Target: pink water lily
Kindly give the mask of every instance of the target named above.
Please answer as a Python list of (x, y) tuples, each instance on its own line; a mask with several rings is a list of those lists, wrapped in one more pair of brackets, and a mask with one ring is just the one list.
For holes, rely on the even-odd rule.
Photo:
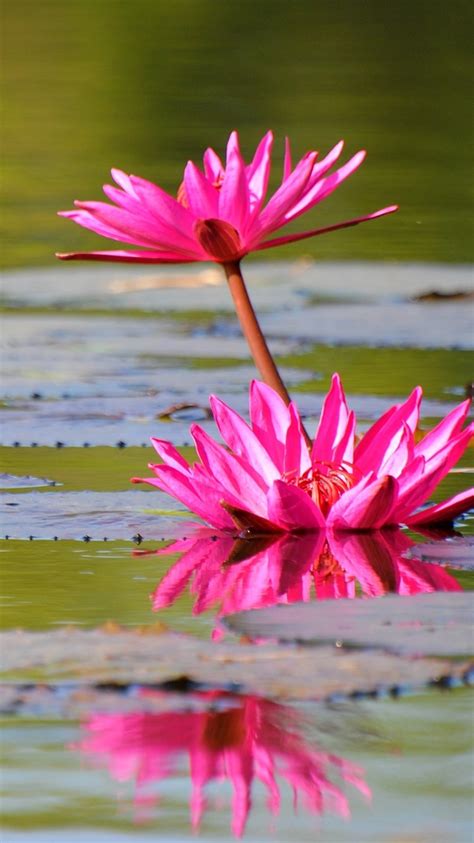
[(392, 213), (398, 208), (393, 205), (363, 216), (325, 227), (271, 239), (270, 235), (312, 208), (335, 191), (337, 187), (361, 165), (366, 153), (360, 150), (344, 164), (329, 174), (342, 153), (342, 140), (320, 162), (316, 151), (307, 152), (293, 168), (289, 141), (287, 140), (282, 181), (276, 191), (266, 203), (266, 197), (271, 167), (273, 135), (270, 131), (261, 139), (251, 163), (245, 164), (240, 151), (238, 134), (234, 130), (228, 140), (225, 166), (212, 148), (204, 153), (202, 170), (189, 160), (175, 198), (153, 183), (113, 168), (112, 175), (117, 186), (104, 185), (104, 193), (113, 204), (91, 201), (75, 201), (76, 210), (59, 212), (63, 216), (104, 237), (141, 248), (137, 250), (102, 251), (58, 254), (61, 259), (82, 259), (147, 263), (166, 263), (208, 261), (223, 263), (238, 261), (250, 252), (266, 249), (354, 225)]
[[(136, 780), (136, 808), (158, 801), (157, 793), (149, 790), (151, 786), (174, 775), (179, 764), (188, 756), (192, 791), (190, 802), (192, 828), (198, 830), (204, 813), (211, 803), (205, 792), (210, 783), (227, 779), (232, 787), (232, 832), (237, 837), (242, 837), (252, 804), (252, 790), (257, 779), (266, 789), (268, 810), (278, 816), (281, 800), (279, 779), (286, 781), (293, 791), (295, 806), (299, 797), (305, 808), (316, 815), (329, 810), (346, 818), (350, 816), (349, 800), (341, 787), (329, 778), (335, 775), (360, 791), (366, 799), (370, 799), (371, 792), (364, 778), (363, 770), (354, 763), (311, 745), (304, 735), (304, 722), (296, 709), (254, 696), (234, 698), (223, 692), (207, 692), (198, 696), (197, 701), (202, 706), (206, 701), (214, 710), (181, 711), (160, 713), (142, 712), (122, 714), (99, 713), (92, 715), (84, 725), (84, 738), (71, 748), (79, 750), (100, 766), (107, 766), (113, 778), (119, 781)], [(163, 693), (142, 691), (150, 700), (164, 698)]]
[(235, 532), (235, 528), (261, 533), (318, 530), (369, 530), (402, 524), (412, 527), (448, 522), (474, 505), (474, 489), (468, 489), (443, 502), (423, 508), (438, 484), (448, 473), (466, 449), (474, 431), (474, 423), (463, 428), (470, 402), (465, 401), (455, 408), (418, 443), (415, 437), (419, 419), (422, 390), (418, 386), (404, 403), (392, 407), (356, 442), (356, 417), (348, 407), (339, 376), (334, 374), (330, 391), (326, 397), (314, 440), (309, 449), (295, 403), (287, 405), (268, 385), (255, 381), (250, 386), (250, 424), (217, 397), (210, 396), (210, 406), (224, 445), (218, 443), (196, 424), (190, 428), (199, 460), (191, 466), (172, 444), (154, 437), (151, 442), (164, 463), (150, 465), (154, 477), (134, 478), (133, 482), (146, 482), (163, 490), (179, 500), (209, 524), (219, 529)]

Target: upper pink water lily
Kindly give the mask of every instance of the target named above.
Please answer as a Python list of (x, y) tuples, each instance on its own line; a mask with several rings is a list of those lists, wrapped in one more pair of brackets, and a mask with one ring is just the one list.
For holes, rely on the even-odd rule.
[(234, 130), (229, 137), (225, 166), (214, 150), (209, 148), (204, 154), (202, 171), (190, 160), (186, 166), (183, 180), (175, 198), (153, 183), (141, 178), (112, 168), (112, 176), (118, 186), (104, 185), (104, 193), (114, 204), (90, 201), (75, 201), (76, 209), (59, 214), (107, 238), (136, 246), (141, 250), (96, 251), (87, 253), (60, 253), (59, 258), (124, 261), (144, 263), (164, 263), (210, 261), (221, 263), (239, 260), (251, 251), (266, 249), (377, 218), (397, 210), (397, 206), (393, 205), (367, 215), (325, 227), (272, 239), (270, 235), (309, 210), (328, 196), (362, 164), (366, 153), (361, 150), (332, 173), (327, 174), (342, 154), (342, 140), (320, 162), (316, 151), (307, 152), (293, 168), (289, 140), (286, 144), (282, 182), (279, 187), (265, 204), (270, 171), (273, 135), (270, 131), (261, 139), (251, 163), (245, 164), (240, 151), (238, 134)]
[(423, 390), (417, 386), (404, 403), (392, 407), (355, 443), (356, 417), (348, 407), (339, 376), (334, 374), (330, 391), (326, 397), (312, 447), (308, 450), (297, 408), (292, 401), (288, 406), (268, 385), (255, 381), (250, 386), (250, 425), (216, 396), (210, 396), (210, 404), (216, 424), (225, 446), (216, 442), (197, 424), (190, 427), (200, 461), (191, 466), (170, 442), (153, 437), (152, 442), (164, 464), (150, 464), (154, 477), (134, 478), (134, 482), (146, 482), (167, 492), (215, 528), (235, 532), (235, 527), (260, 533), (327, 529), (338, 530), (367, 530), (402, 524), (412, 527), (448, 522), (474, 505), (474, 489), (466, 490), (443, 502), (422, 508), (437, 486), (464, 452), (474, 431), (474, 423), (462, 429), (471, 402), (465, 401), (455, 408), (419, 442), (415, 441)]

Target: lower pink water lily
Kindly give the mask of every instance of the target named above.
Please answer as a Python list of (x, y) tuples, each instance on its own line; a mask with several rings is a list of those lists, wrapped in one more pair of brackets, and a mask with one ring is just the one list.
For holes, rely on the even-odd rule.
[(438, 484), (449, 472), (464, 452), (474, 432), (474, 424), (463, 427), (469, 408), (469, 401), (462, 402), (418, 442), (415, 436), (419, 420), (422, 389), (417, 386), (404, 403), (392, 407), (379, 418), (360, 439), (356, 440), (356, 417), (348, 407), (339, 376), (334, 374), (311, 448), (307, 444), (296, 405), (292, 401), (288, 406), (269, 386), (255, 380), (250, 386), (250, 424), (216, 396), (210, 396), (210, 404), (217, 427), (225, 444), (218, 443), (196, 424), (190, 428), (199, 460), (191, 466), (172, 444), (154, 437), (151, 442), (164, 463), (150, 465), (154, 477), (134, 478), (132, 482), (146, 482), (169, 493), (213, 527), (226, 531), (244, 530), (258, 533), (318, 530), (369, 530), (402, 524), (412, 527), (449, 522), (474, 506), (474, 489), (468, 489), (440, 503), (424, 506)]

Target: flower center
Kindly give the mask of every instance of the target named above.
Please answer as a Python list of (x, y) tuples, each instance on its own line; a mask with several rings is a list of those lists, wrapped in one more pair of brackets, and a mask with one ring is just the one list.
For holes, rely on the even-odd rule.
[(219, 219), (208, 218), (210, 219), (199, 220), (195, 223), (194, 232), (198, 241), (205, 251), (217, 262), (222, 262), (238, 260), (242, 255), (242, 246), (238, 231), (229, 223)]
[(300, 488), (309, 494), (322, 512), (326, 516), (333, 505), (343, 494), (354, 486), (356, 481), (349, 465), (336, 464), (328, 462), (315, 461), (310, 468), (299, 477), (287, 478), (287, 482)]

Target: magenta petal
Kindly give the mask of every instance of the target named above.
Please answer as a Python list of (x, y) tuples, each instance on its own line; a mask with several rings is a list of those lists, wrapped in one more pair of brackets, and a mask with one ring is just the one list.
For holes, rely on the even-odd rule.
[(390, 522), (390, 517), (396, 503), (398, 491), (398, 484), (395, 478), (389, 475), (367, 484), (362, 489), (363, 481), (344, 494), (333, 506), (328, 517), (328, 526), (332, 529), (352, 529), (356, 530), (365, 529), (377, 529)]
[(225, 493), (221, 496), (226, 502), (250, 511), (265, 518), (267, 514), (266, 509), (266, 495), (261, 486), (254, 477), (254, 472), (248, 470), (245, 463), (216, 442), (201, 428), (197, 425), (191, 425), (191, 431), (196, 447), (197, 452), (209, 477), (215, 479)]
[(184, 458), (174, 446), (168, 441), (152, 437), (151, 436), (151, 441), (154, 448), (162, 459), (164, 463), (186, 471), (191, 471), (190, 466)]
[[(332, 377), (331, 388), (324, 401), (320, 419), (314, 441), (312, 452), (312, 459), (321, 462), (342, 462), (336, 459), (335, 453), (338, 444), (345, 435), (350, 415), (339, 375), (335, 373)], [(351, 427), (353, 428), (353, 421)]]
[(228, 140), (227, 151), (226, 168), (219, 195), (219, 218), (231, 224), (243, 239), (245, 235), (246, 227), (249, 211), (249, 200), (247, 180), (245, 170), (245, 165), (240, 152), (237, 132), (233, 132)]
[(156, 486), (180, 501), (189, 509), (209, 524), (223, 530), (232, 529), (233, 523), (231, 519), (221, 506), (221, 501), (223, 494), (222, 489), (217, 482), (212, 483), (209, 479), (195, 474), (186, 474), (170, 465), (160, 465), (153, 468), (157, 476), (153, 478), (144, 478), (140, 481)]
[(246, 460), (249, 466), (256, 470), (261, 476), (263, 482), (268, 486), (279, 477), (279, 473), (268, 452), (255, 433), (247, 424), (243, 418), (222, 401), (215, 396), (211, 395), (209, 400), (216, 424), (223, 439), (233, 453)]
[(422, 395), (421, 387), (416, 387), (406, 401), (402, 404), (392, 408), (379, 419), (364, 435), (355, 449), (354, 456), (354, 463), (362, 475), (372, 471), (376, 472), (380, 470), (382, 465), (392, 456), (400, 444), (405, 426), (413, 433), (416, 429), (419, 417), (419, 411)]
[(184, 175), (184, 182), (186, 190), (186, 197), (190, 211), (199, 219), (216, 218), (218, 215), (219, 195), (217, 190), (194, 164), (190, 160), (186, 167)]
[(333, 192), (347, 178), (361, 165), (366, 155), (365, 151), (363, 150), (355, 154), (350, 160), (331, 175), (312, 184), (312, 178), (308, 181), (312, 186), (306, 189), (304, 194), (300, 201), (293, 207), (288, 212), (285, 216), (285, 223), (290, 222), (306, 211), (310, 209), (316, 204), (322, 201)]
[(249, 195), (249, 202), (252, 219), (260, 211), (267, 191), (271, 165), (271, 154), (273, 143), (273, 134), (270, 130), (262, 139), (258, 146), (251, 164), (247, 168), (246, 176), (247, 176)]
[(195, 258), (183, 258), (182, 253), (177, 253), (162, 251), (111, 250), (111, 251), (76, 252), (66, 253), (56, 253), (56, 257), (62, 260), (85, 260), (111, 262), (139, 263), (148, 264), (160, 264), (187, 263), (194, 262), (201, 259)]
[(250, 394), (249, 405), (252, 428), (260, 441), (267, 451), (281, 474), (285, 471), (284, 456), (287, 432), (290, 421), (289, 410), (279, 395), (267, 385), (258, 381), (252, 381), (250, 388)]
[[(370, 221), (395, 212), (399, 209), (397, 205), (392, 205), (367, 215), (338, 223), (328, 226), (307, 231), (283, 236), (264, 241), (252, 246), (252, 249), (259, 251), (303, 240), (341, 229), (351, 227), (367, 221)], [(265, 234), (269, 233), (268, 229)]]
[(268, 513), (268, 519), (281, 528), (290, 531), (323, 529), (326, 523), (324, 517), (319, 509), (308, 494), (298, 487), (290, 485), (280, 480), (276, 480), (271, 487), (267, 495)]
[(427, 433), (424, 437), (415, 447), (415, 455), (421, 455), (428, 460), (438, 451), (442, 448), (454, 437), (459, 433), (470, 409), (471, 403), (469, 398), (451, 411), (437, 426)]
[(429, 507), (405, 519), (407, 526), (412, 527), (440, 523), (449, 523), (456, 518), (474, 507), (474, 489), (471, 488), (460, 493), (441, 503)]
[(252, 235), (252, 248), (263, 236), (283, 225), (285, 215), (288, 211), (300, 198), (309, 178), (317, 153), (308, 153), (298, 164), (295, 169), (271, 198), (262, 212), (255, 226), (255, 230)]

